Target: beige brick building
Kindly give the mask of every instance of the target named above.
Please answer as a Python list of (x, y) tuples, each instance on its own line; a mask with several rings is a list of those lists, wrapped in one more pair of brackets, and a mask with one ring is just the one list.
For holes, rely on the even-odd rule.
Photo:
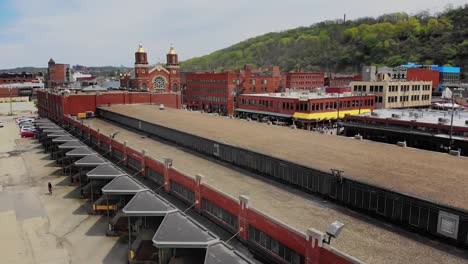
[(376, 104), (377, 108), (404, 108), (411, 107), (428, 106), (431, 104), (432, 88), (432, 83), (423, 81), (378, 81), (374, 82), (357, 81), (351, 82), (352, 92), (355, 94), (372, 94), (376, 96)]

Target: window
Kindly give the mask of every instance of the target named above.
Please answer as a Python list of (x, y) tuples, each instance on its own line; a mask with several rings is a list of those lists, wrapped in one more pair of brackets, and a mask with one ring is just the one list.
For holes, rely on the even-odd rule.
[(285, 261), (285, 262), (293, 264), (303, 264), (305, 261), (303, 256), (288, 247), (275, 239), (271, 237), (267, 234), (251, 225), (249, 225), (249, 240), (255, 243), (259, 246), (272, 253)]
[(128, 158), (128, 166), (139, 171), (140, 169), (141, 171), (141, 162), (136, 159), (131, 157), (130, 155)]
[(122, 151), (115, 149), (112, 150), (112, 155), (116, 158), (120, 160), (123, 158), (123, 154)]
[(162, 185), (164, 184), (164, 179), (163, 175), (159, 173), (153, 169), (152, 168), (148, 168), (147, 171), (147, 176), (148, 176), (150, 180), (155, 181), (157, 184)]
[(238, 226), (238, 221), (236, 216), (232, 214), (208, 200), (203, 198), (202, 203), (202, 209), (209, 213), (211, 215), (215, 217), (228, 225), (234, 229), (232, 230), (237, 230)]
[(170, 182), (171, 184), (171, 192), (172, 192), (183, 198), (185, 200), (190, 203), (194, 203), (195, 199), (194, 194), (194, 192), (182, 185), (176, 182), (171, 180)]

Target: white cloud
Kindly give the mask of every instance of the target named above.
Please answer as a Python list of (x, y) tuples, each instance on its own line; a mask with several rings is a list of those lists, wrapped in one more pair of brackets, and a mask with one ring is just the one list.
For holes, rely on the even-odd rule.
[[(346, 13), (349, 19), (365, 16), (377, 16), (384, 13), (403, 11), (412, 13), (424, 10), (439, 11), (447, 4), (437, 0), (412, 0), (377, 1), (361, 0), (352, 1), (330, 0), (293, 0), (287, 1), (257, 0), (253, 1), (243, 0), (232, 1), (218, 0), (182, 0), (172, 1), (150, 0), (137, 1), (119, 0), (44, 0), (40, 1), (26, 0), (14, 0), (18, 13), (17, 21), (4, 31), (0, 42), (1, 68), (31, 65), (44, 67), (51, 56), (58, 62), (89, 65), (131, 65), (133, 61), (133, 54), (139, 42), (143, 42), (151, 63), (157, 62), (158, 58), (164, 60), (170, 44), (174, 44), (181, 60), (206, 54), (254, 36), (269, 32), (309, 25), (322, 20), (340, 18)], [(464, 1), (453, 0), (454, 5), (464, 4)]]

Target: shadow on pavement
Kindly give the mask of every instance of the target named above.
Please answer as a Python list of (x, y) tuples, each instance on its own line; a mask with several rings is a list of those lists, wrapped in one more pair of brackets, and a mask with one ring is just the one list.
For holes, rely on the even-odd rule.
[(86, 202), (87, 203), (84, 203), (79, 207), (72, 212), (73, 215), (90, 215), (91, 209), (91, 208), (90, 204)]
[(106, 232), (108, 228), (107, 217), (108, 216), (102, 215), (99, 219), (99, 220), (94, 223), (86, 233), (85, 235), (90, 236), (106, 236)]
[(119, 238), (111, 249), (103, 260), (103, 262), (101, 263), (108, 264), (113, 264), (118, 263), (116, 264), (123, 263), (128, 263), (127, 257), (128, 247), (127, 242), (128, 244), (128, 238), (125, 236), (123, 236)]

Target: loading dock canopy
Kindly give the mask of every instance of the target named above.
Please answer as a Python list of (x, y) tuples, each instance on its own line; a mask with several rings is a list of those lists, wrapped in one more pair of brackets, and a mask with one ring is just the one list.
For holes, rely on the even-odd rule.
[(87, 173), (86, 176), (90, 179), (113, 179), (119, 176), (123, 176), (127, 174), (114, 167), (113, 165), (109, 164), (104, 164), (95, 168)]
[(32, 122), (35, 123), (51, 123), (52, 121), (46, 118), (42, 118), (40, 119), (36, 119)]
[(164, 216), (169, 213), (177, 211), (177, 209), (171, 204), (161, 197), (149, 190), (138, 192), (133, 198), (132, 198), (122, 210), (126, 215), (131, 216)]
[(66, 155), (66, 156), (77, 157), (83, 157), (89, 155), (93, 155), (97, 153), (87, 147), (82, 147), (80, 148), (76, 148), (72, 150), (67, 152)]
[(52, 139), (52, 142), (61, 143), (73, 141), (77, 141), (79, 140), (71, 136), (63, 136), (61, 137), (60, 137)]
[[(87, 146), (78, 141), (69, 141), (65, 143), (58, 146), (59, 149), (73, 149), (78, 148), (85, 147)], [(55, 140), (54, 138), (53, 141)]]
[(62, 127), (55, 125), (52, 124), (48, 125), (41, 125), (35, 126), (38, 128), (42, 130), (51, 129), (59, 129), (63, 130), (63, 128), (60, 128)]
[(155, 247), (162, 248), (206, 248), (211, 243), (218, 241), (218, 238), (210, 232), (204, 227), (199, 224), (186, 215), (179, 211), (178, 211), (167, 214), (154, 236), (152, 240)]
[(75, 166), (86, 167), (95, 167), (101, 165), (106, 164), (109, 162), (107, 160), (103, 159), (100, 155), (96, 154), (94, 155), (88, 155), (80, 159), (74, 163)]
[(129, 176), (120, 176), (115, 178), (101, 189), (104, 194), (126, 195), (124, 194), (135, 194), (141, 191), (146, 190), (148, 190), (144, 186)]
[(207, 250), (204, 264), (217, 264), (221, 263), (226, 264), (249, 264), (253, 263), (249, 259), (238, 252), (224, 242), (220, 241), (209, 245)]
[(48, 134), (53, 133), (62, 132), (66, 132), (63, 129), (59, 128), (55, 128), (49, 129), (50, 128), (42, 130), (42, 133)]
[(47, 137), (57, 137), (67, 136), (71, 135), (66, 132), (56, 132), (54, 133), (48, 134)]

